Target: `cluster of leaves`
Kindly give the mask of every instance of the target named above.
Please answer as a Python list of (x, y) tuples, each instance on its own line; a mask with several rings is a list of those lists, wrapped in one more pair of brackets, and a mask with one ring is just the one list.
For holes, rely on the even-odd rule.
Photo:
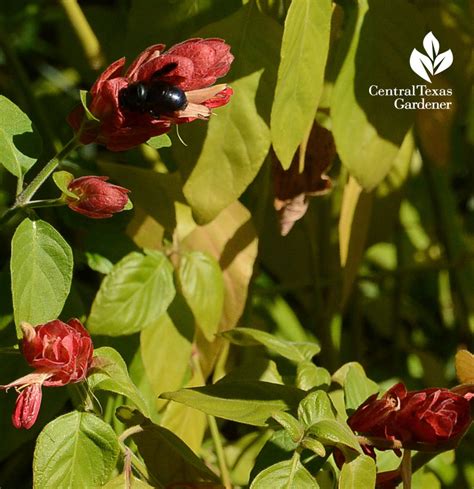
[[(362, 453), (357, 439), (344, 421), (368, 396), (401, 378), (412, 388), (453, 385), (455, 348), (471, 344), (474, 326), (474, 250), (473, 173), (468, 157), (474, 143), (474, 111), (467, 104), (473, 71), (470, 55), (469, 2), (448, 1), (436, 6), (422, 1), (208, 0), (83, 2), (84, 12), (99, 42), (88, 45), (65, 2), (3, 0), (0, 9), (0, 88), (8, 97), (0, 96), (0, 212), (9, 216), (0, 227), (0, 384), (6, 384), (26, 371), (14, 349), (22, 320), (35, 325), (57, 318), (80, 317), (94, 338), (95, 356), (107, 361), (88, 378), (86, 397), (93, 401), (85, 409), (76, 390), (46, 389), (41, 417), (29, 432), (17, 432), (9, 424), (14, 395), (0, 397), (0, 424), (2, 431), (0, 486), (19, 487), (54, 487), (175, 487), (178, 482), (193, 487), (249, 486), (253, 488), (374, 488), (376, 471), (395, 469), (400, 461), (389, 451), (378, 454), (377, 463)], [(148, 145), (116, 155), (94, 147), (82, 147), (62, 162), (62, 169), (74, 174), (104, 174), (131, 190), (134, 209), (105, 222), (92, 222), (63, 208), (9, 210), (25, 183), (71, 136), (64, 118), (79, 100), (77, 84), (90, 88), (102, 59), (133, 58), (145, 47), (161, 41), (169, 45), (194, 36), (224, 38), (236, 58), (227, 80), (235, 91), (231, 102), (207, 123), (196, 122), (180, 129), (181, 145), (174, 133), (150, 140)], [(333, 192), (311, 202), (304, 218), (283, 239), (272, 204), (272, 154), (286, 170), (297, 157), (305, 166), (304, 148), (315, 121), (332, 133), (338, 156), (329, 175), (335, 183)], [(453, 111), (394, 110), (392, 97), (371, 97), (368, 86), (407, 87), (421, 83), (409, 66), (410, 53), (430, 30), (454, 55), (454, 66), (433, 78), (433, 87), (453, 89)], [(468, 435), (458, 449), (439, 455), (414, 476), (413, 487), (469, 488), (473, 486), (472, 435)], [(58, 189), (49, 181), (39, 191), (45, 200), (57, 196)], [(341, 471), (333, 460), (335, 448), (347, 456)], [(32, 457), (33, 474), (23, 472)]]

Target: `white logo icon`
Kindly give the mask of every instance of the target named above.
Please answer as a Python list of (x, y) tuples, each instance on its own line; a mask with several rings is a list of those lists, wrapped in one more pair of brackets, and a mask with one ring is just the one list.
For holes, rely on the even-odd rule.
[(414, 48), (410, 57), (410, 67), (415, 73), (425, 80), (431, 83), (430, 75), (432, 76), (444, 71), (452, 65), (453, 61), (453, 54), (451, 49), (439, 54), (440, 44), (431, 31), (423, 38), (423, 46), (427, 55), (421, 53)]

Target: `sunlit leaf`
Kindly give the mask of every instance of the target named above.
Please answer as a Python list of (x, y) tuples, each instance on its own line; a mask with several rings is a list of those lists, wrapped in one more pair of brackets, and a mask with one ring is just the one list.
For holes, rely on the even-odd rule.
[(316, 1), (312, 0), (302, 0), (291, 3), (286, 16), (281, 51), (281, 59), (278, 71), (278, 76), (271, 116), (271, 131), (273, 148), (284, 169), (289, 167), (298, 146), (308, 134), (313, 123), (323, 86), (325, 67), (329, 44), (330, 25), (332, 8), (329, 0)]
[(15, 319), (17, 326), (23, 321), (36, 325), (58, 318), (69, 293), (72, 278), (73, 260), (71, 248), (58, 232), (50, 224), (41, 220), (33, 221), (27, 218), (18, 227), (13, 237), (12, 244), (11, 269), (13, 300)]
[(119, 451), (119, 446), (116, 435), (111, 427), (96, 416), (89, 413), (75, 411), (55, 419), (44, 428), (37, 439), (33, 464), (33, 484), (35, 488), (55, 489), (60, 488), (76, 488), (97, 487), (106, 482), (114, 468)]
[(137, 332), (149, 326), (163, 314), (173, 299), (175, 294), (172, 265), (164, 254), (156, 251), (151, 251), (144, 255), (136, 252), (132, 252), (115, 265), (103, 281), (92, 306), (91, 313), (87, 323), (91, 333), (118, 336)]

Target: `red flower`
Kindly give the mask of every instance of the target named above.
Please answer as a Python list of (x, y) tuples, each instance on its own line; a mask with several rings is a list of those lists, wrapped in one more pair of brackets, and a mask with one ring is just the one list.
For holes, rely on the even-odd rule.
[(398, 439), (404, 442), (409, 441), (423, 442), (432, 444), (436, 444), (457, 438), (463, 434), (471, 423), (470, 404), (466, 398), (452, 392), (447, 389), (432, 388), (419, 391), (409, 392), (402, 402), (401, 410), (394, 416), (392, 430)]
[(76, 195), (79, 199), (68, 198), (68, 207), (73, 210), (89, 217), (98, 219), (112, 217), (112, 214), (122, 211), (128, 202), (128, 195), (129, 190), (119, 186), (107, 183), (108, 177), (98, 176), (85, 176), (73, 180), (68, 184), (68, 189)]
[[(212, 109), (227, 104), (233, 91), (224, 84), (213, 86), (217, 78), (224, 76), (229, 70), (233, 59), (229, 46), (221, 39), (198, 39), (189, 40), (174, 46), (162, 54), (165, 45), (158, 44), (148, 48), (138, 56), (124, 74), (125, 57), (112, 63), (99, 77), (91, 89), (89, 109), (101, 124), (91, 125), (82, 131), (80, 139), (83, 144), (94, 142), (106, 145), (111, 151), (123, 151), (145, 142), (150, 138), (168, 132), (172, 125), (199, 119), (209, 119)], [(143, 86), (147, 89), (152, 86), (154, 74), (157, 80), (183, 91), (185, 96), (184, 103), (180, 109), (157, 114), (146, 110), (130, 110), (124, 102), (123, 93), (130, 87)], [(75, 131), (79, 130), (84, 118), (84, 109), (80, 105), (68, 116), (68, 121)], [(163, 70), (163, 76), (155, 75), (159, 70)]]
[(396, 439), (402, 442), (421, 442), (436, 445), (444, 443), (450, 440), (455, 440), (465, 432), (471, 423), (470, 403), (467, 396), (463, 397), (447, 389), (436, 388), (407, 392), (404, 384), (398, 384), (393, 387), (379, 400), (372, 396), (364, 402), (348, 420), (348, 425), (354, 430), (368, 436), (383, 437), (391, 440)]
[(66, 323), (56, 320), (34, 327), (26, 323), (22, 323), (23, 337), (21, 348), (24, 356), (30, 366), (34, 367), (35, 371), (8, 384), (0, 387), (4, 390), (14, 386), (19, 393), (12, 417), (13, 425), (17, 428), (24, 428), (29, 429), (36, 421), (40, 408), (42, 396), (42, 386), (61, 386), (71, 383), (76, 383), (85, 380), (92, 363), (93, 345), (89, 334), (78, 319), (71, 319)]

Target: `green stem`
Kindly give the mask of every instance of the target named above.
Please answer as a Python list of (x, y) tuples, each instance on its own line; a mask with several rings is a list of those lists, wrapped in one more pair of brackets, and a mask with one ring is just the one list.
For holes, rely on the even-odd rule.
[(60, 198), (50, 199), (46, 199), (31, 201), (27, 204), (26, 203), (24, 207), (33, 208), (50, 207), (61, 206), (68, 204), (67, 203), (61, 196)]
[(76, 136), (69, 141), (43, 168), (17, 198), (17, 199), (12, 209), (24, 207), (28, 204), (35, 193), (57, 167), (62, 159), (63, 159), (75, 148), (80, 145)]
[(207, 415), (208, 422), (211, 434), (215, 447), (219, 466), (221, 474), (221, 478), (224, 485), (225, 489), (232, 489), (232, 484), (229, 471), (228, 469), (223, 447), (222, 442), (216, 421), (214, 417), (210, 415)]
[(60, 0), (59, 3), (60, 3), (80, 42), (88, 62), (92, 69), (99, 69), (104, 63), (104, 57), (98, 40), (81, 8), (76, 0)]

